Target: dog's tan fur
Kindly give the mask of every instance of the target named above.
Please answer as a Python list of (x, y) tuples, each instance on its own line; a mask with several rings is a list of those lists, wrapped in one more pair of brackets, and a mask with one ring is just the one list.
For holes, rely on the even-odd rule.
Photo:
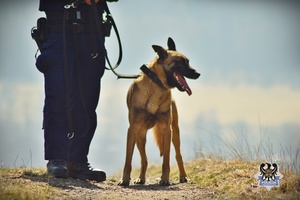
[(186, 173), (183, 164), (180, 148), (180, 140), (178, 122), (178, 115), (175, 102), (172, 98), (171, 89), (167, 82), (166, 72), (169, 64), (180, 57), (184, 59), (188, 59), (184, 56), (176, 51), (166, 50), (167, 56), (163, 61), (159, 56), (149, 63), (149, 69), (156, 73), (163, 84), (164, 88), (160, 87), (146, 75), (143, 72), (140, 77), (134, 80), (133, 84), (130, 87), (127, 96), (127, 104), (129, 112), (129, 121), (130, 125), (128, 131), (127, 139), (126, 158), (123, 174), (123, 177), (119, 184), (125, 186), (129, 185), (130, 179), (132, 157), (135, 144), (136, 144), (141, 156), (141, 167), (139, 179), (134, 182), (137, 184), (145, 184), (145, 176), (148, 162), (145, 150), (146, 138), (147, 129), (153, 128), (155, 140), (163, 157), (162, 173), (160, 185), (169, 185), (169, 181), (170, 165), (169, 167), (171, 139), (175, 148), (177, 162), (179, 169), (180, 182), (187, 182)]

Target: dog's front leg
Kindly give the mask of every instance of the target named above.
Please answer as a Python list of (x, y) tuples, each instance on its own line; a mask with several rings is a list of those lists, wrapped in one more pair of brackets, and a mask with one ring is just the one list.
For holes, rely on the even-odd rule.
[(132, 158), (135, 144), (136, 138), (135, 133), (131, 125), (128, 130), (127, 136), (127, 140), (126, 155), (125, 163), (123, 171), (123, 176), (122, 180), (117, 184), (123, 186), (128, 186), (130, 182), (130, 175), (132, 168)]
[(139, 131), (137, 138), (136, 136), (136, 141), (137, 147), (140, 153), (141, 161), (141, 166), (139, 179), (138, 179), (133, 183), (138, 184), (145, 184), (146, 179), (145, 177), (148, 163), (148, 159), (147, 158), (145, 146), (146, 144), (146, 131), (141, 131), (140, 133)]
[(170, 154), (171, 136), (171, 132), (170, 127), (168, 131), (167, 129), (166, 132), (164, 134), (164, 144), (163, 159), (162, 172), (162, 176), (160, 181), (160, 185), (165, 186), (170, 185), (169, 179), (170, 169)]

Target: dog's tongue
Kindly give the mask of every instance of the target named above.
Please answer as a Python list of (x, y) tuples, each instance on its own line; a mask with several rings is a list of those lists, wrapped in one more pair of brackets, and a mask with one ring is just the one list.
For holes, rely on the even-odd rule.
[(192, 92), (187, 83), (182, 75), (176, 72), (174, 72), (174, 75), (177, 81), (181, 87), (182, 89), (186, 91), (189, 96), (190, 94), (191, 96)]

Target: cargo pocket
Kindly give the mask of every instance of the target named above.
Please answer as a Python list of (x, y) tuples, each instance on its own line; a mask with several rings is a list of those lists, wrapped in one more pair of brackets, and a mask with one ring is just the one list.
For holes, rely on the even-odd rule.
[(49, 38), (46, 43), (43, 44), (41, 52), (42, 52), (38, 57), (36, 61), (36, 66), (38, 70), (42, 73), (45, 73), (48, 69), (52, 67), (55, 61), (55, 57), (53, 55), (55, 50), (53, 49), (52, 48), (57, 41), (54, 39)]

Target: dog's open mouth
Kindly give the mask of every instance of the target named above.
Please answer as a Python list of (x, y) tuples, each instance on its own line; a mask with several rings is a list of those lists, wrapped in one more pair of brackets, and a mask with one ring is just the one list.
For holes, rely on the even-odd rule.
[(176, 72), (174, 72), (173, 75), (175, 78), (178, 84), (177, 88), (181, 91), (186, 91), (189, 96), (190, 94), (191, 96), (192, 92), (187, 83), (185, 79), (180, 73)]

